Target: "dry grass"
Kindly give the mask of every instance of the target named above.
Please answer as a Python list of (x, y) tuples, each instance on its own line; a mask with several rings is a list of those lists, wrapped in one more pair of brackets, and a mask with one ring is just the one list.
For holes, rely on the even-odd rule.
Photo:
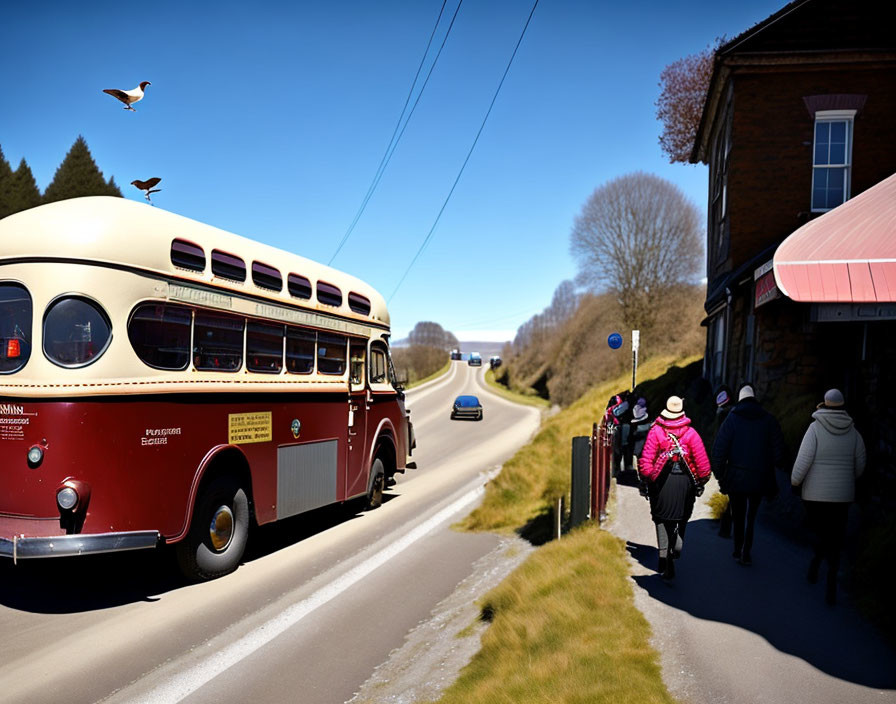
[(441, 704), (477, 702), (519, 704), (554, 702), (569, 704), (593, 704), (626, 702), (653, 703), (674, 703), (662, 682), (656, 653), (649, 645), (650, 626), (634, 605), (623, 542), (591, 524), (545, 546), (482, 600), (481, 611), (491, 624), (483, 637), (481, 650), (442, 697)]
[(485, 373), (485, 380), (490, 389), (498, 395), (520, 404), (546, 408), (550, 407), (550, 401), (539, 396), (533, 392), (525, 393), (514, 391), (496, 381), (494, 370), (490, 369)]
[[(505, 464), (499, 476), (488, 485), (484, 502), (460, 524), (464, 529), (500, 532), (519, 532), (534, 542), (543, 542), (550, 535), (543, 532), (550, 522), (550, 514), (559, 497), (568, 495), (570, 485), (571, 437), (591, 434), (593, 423), (601, 421), (609, 396), (628, 387), (631, 381), (629, 372), (595, 388), (565, 410), (546, 420), (532, 442)], [(685, 388), (695, 369), (672, 366), (675, 362), (686, 365), (695, 359), (675, 360), (656, 358), (639, 369), (639, 387), (648, 399), (649, 408), (661, 409), (660, 398), (664, 402), (669, 393)]]

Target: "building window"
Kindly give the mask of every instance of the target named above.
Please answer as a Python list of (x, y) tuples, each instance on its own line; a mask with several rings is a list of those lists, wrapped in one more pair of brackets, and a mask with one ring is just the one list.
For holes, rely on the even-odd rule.
[(853, 121), (856, 110), (816, 111), (813, 152), (813, 168), (811, 208), (813, 212), (824, 212), (837, 207), (850, 197), (850, 170), (852, 158), (852, 143)]

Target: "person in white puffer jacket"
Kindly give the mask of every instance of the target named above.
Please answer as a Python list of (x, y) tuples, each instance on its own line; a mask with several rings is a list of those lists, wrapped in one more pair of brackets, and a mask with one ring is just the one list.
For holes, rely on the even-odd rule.
[(826, 599), (832, 606), (836, 601), (836, 579), (847, 528), (848, 510), (855, 497), (855, 481), (864, 471), (866, 460), (865, 443), (845, 409), (843, 394), (835, 388), (825, 393), (824, 401), (811, 416), (815, 419), (809, 426), (803, 438), (792, 471), (791, 482), (794, 487), (801, 487), (801, 495), (809, 524), (815, 534), (814, 556), (811, 560), (807, 578), (810, 583), (816, 583), (822, 560), (828, 560)]

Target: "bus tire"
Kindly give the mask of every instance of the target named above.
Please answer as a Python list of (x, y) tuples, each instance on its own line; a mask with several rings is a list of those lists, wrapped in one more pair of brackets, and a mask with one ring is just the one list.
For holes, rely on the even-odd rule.
[(177, 556), (180, 569), (186, 577), (195, 580), (209, 580), (228, 574), (237, 568), (242, 558), (248, 538), (249, 526), (249, 508), (247, 495), (235, 478), (228, 476), (218, 476), (202, 489), (195, 508), (189, 531), (184, 539), (177, 546)]
[(371, 471), (373, 478), (367, 497), (366, 510), (372, 510), (381, 506), (383, 501), (383, 495), (385, 483), (385, 474), (384, 465), (381, 459), (377, 457), (372, 464)]

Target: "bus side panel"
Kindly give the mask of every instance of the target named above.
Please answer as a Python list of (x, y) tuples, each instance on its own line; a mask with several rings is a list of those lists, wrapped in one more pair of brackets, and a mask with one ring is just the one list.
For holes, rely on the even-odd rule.
[[(0, 516), (39, 519), (45, 534), (63, 533), (54, 497), (62, 482), (73, 478), (85, 483), (90, 489), (82, 533), (142, 530), (158, 530), (166, 539), (179, 538), (187, 529), (191, 512), (191, 489), (203, 463), (213, 449), (232, 444), (238, 447), (248, 462), (251, 475), (251, 493), (258, 523), (265, 523), (278, 518), (278, 448), (324, 441), (336, 442), (336, 467), (345, 467), (347, 401), (344, 393), (251, 395), (219, 394), (142, 397), (124, 397), (71, 401), (9, 401), (0, 410), (14, 411), (11, 417), (0, 412), (0, 466), (4, 467), (4, 491), (0, 492)], [(332, 490), (335, 502), (345, 498), (345, 474), (337, 471)], [(46, 448), (39, 466), (28, 465), (27, 450), (35, 444)], [(204, 472), (220, 469), (213, 459), (205, 464)]]

